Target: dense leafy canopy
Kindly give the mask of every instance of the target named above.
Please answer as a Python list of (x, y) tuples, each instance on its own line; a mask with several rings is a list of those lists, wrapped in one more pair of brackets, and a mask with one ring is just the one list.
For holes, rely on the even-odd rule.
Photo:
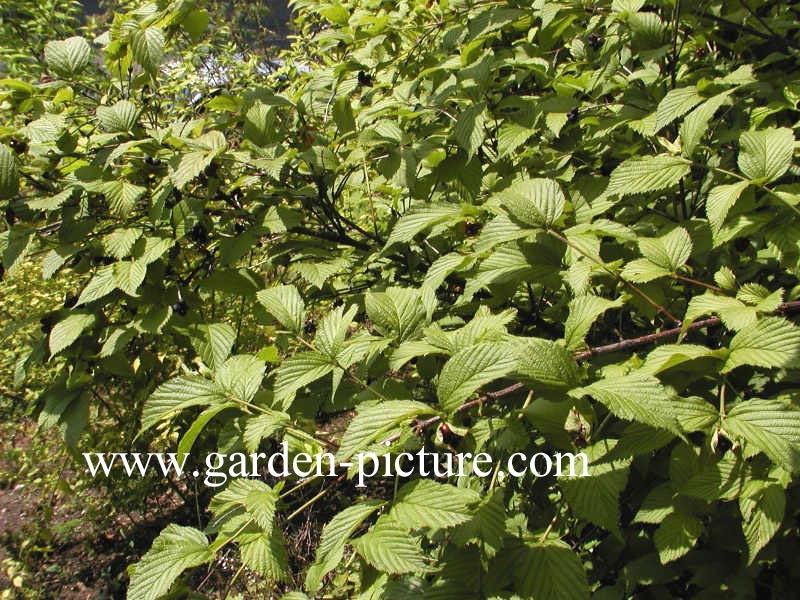
[[(589, 478), (490, 476), (388, 482), (388, 491), (354, 489), (352, 468), (313, 499), (339, 488), (339, 510), (325, 524), (314, 563), (297, 574), (281, 527), (314, 504), (293, 501), (295, 482), (234, 481), (214, 497), (205, 531), (172, 523), (133, 570), (129, 599), (156, 600), (187, 569), (210, 561), (232, 543), (244, 564), (293, 598), (493, 598), (754, 597), (760, 587), (789, 598), (800, 580), (797, 570), (800, 450), (800, 331), (792, 316), (800, 296), (800, 171), (795, 160), (800, 90), (800, 26), (794, 4), (739, 0), (578, 2), (402, 1), (295, 2), (297, 39), (277, 62), (235, 52), (221, 43), (225, 17), (199, 0), (164, 0), (119, 11), (101, 35), (31, 36), (35, 61), (4, 55), (9, 76), (0, 81), (0, 196), (5, 213), (0, 240), (4, 277), (11, 278), (23, 260), (39, 260), (44, 278), (77, 274), (82, 285), (42, 319), (43, 336), (17, 370), (48, 360), (59, 372), (41, 409), (42, 423), (61, 425), (71, 446), (89, 445), (88, 431), (115, 427), (117, 441), (200, 452), (268, 449), (285, 440), (292, 453), (334, 450), (340, 462), (360, 451), (488, 451), (499, 463), (515, 452), (585, 451), (592, 461)], [(316, 430), (334, 420), (343, 425), (332, 437)]]

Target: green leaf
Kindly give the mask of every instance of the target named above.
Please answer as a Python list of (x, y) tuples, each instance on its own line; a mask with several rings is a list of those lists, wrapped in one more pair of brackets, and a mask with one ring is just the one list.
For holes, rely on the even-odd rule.
[(192, 342), (196, 350), (203, 360), (210, 368), (215, 369), (219, 368), (228, 357), (233, 347), (236, 336), (235, 330), (229, 325), (225, 323), (213, 323), (211, 324), (201, 324), (197, 326), (197, 335), (192, 337)]
[(50, 353), (54, 356), (74, 343), (86, 329), (93, 325), (95, 321), (95, 315), (79, 313), (70, 315), (64, 319), (55, 324), (49, 334), (49, 345)]
[(271, 437), (291, 422), (289, 415), (285, 413), (277, 411), (270, 411), (264, 414), (259, 414), (248, 419), (246, 423), (242, 439), (248, 453), (256, 453), (261, 442), (264, 438)]
[(515, 345), (519, 355), (517, 372), (521, 375), (546, 386), (555, 388), (566, 387), (573, 387), (578, 384), (580, 375), (578, 366), (571, 353), (561, 345), (551, 341), (539, 338), (527, 338)]
[(708, 124), (710, 120), (719, 108), (726, 103), (728, 98), (734, 90), (727, 90), (710, 98), (695, 108), (683, 121), (679, 129), (682, 148), (682, 154), (686, 157), (691, 157), (708, 128)]
[(193, 528), (170, 524), (157, 537), (150, 549), (134, 567), (127, 594), (127, 600), (156, 600), (167, 593), (181, 573), (188, 568), (195, 567), (212, 560), (214, 556), (210, 550), (207, 538), (199, 531)]
[(217, 370), (215, 380), (223, 392), (242, 402), (250, 402), (259, 390), (264, 376), (264, 361), (253, 355), (235, 355), (226, 360)]
[(78, 73), (89, 64), (91, 57), (91, 49), (88, 43), (83, 37), (78, 36), (74, 36), (61, 41), (51, 41), (46, 44), (44, 51), (45, 62), (57, 74), (69, 77)]
[(645, 361), (640, 370), (645, 373), (654, 375), (675, 367), (687, 362), (702, 358), (715, 357), (721, 358), (718, 352), (703, 346), (687, 344), (667, 344), (656, 348), (648, 354)]
[(358, 553), (371, 565), (384, 573), (395, 574), (422, 572), (426, 570), (426, 563), (420, 547), (418, 541), (410, 536), (407, 530), (387, 515), (382, 515), (367, 533), (354, 541), (353, 545)]
[(143, 262), (135, 260), (128, 260), (113, 263), (113, 280), (116, 287), (130, 296), (137, 297), (136, 292), (145, 279), (147, 267)]
[(720, 459), (705, 465), (696, 473), (692, 475), (679, 487), (679, 491), (684, 495), (708, 501), (721, 499), (730, 500), (740, 496), (743, 481), (743, 461), (732, 452), (728, 452)]
[(750, 399), (739, 403), (728, 413), (722, 424), (728, 433), (763, 452), (775, 463), (792, 472), (800, 472), (800, 408), (788, 403), (777, 400)]
[(423, 323), (426, 315), (419, 290), (408, 288), (391, 287), (384, 292), (368, 292), (365, 298), (365, 305), (367, 313), (376, 330), (385, 337), (394, 338), (399, 342), (409, 338), (416, 332)]
[(237, 537), (243, 564), (271, 582), (284, 582), (289, 580), (289, 558), (283, 533), (276, 527), (271, 533), (259, 532), (246, 532)]
[(605, 405), (618, 417), (665, 429), (680, 436), (681, 431), (672, 410), (673, 397), (653, 375), (635, 374), (599, 380), (588, 386), (570, 390), (569, 395), (573, 397), (591, 396)]
[(323, 528), (315, 560), (306, 573), (305, 588), (310, 592), (317, 592), (322, 584), (322, 578), (329, 572), (338, 566), (344, 555), (345, 544), (365, 519), (386, 503), (378, 500), (368, 500), (343, 509), (334, 516)]
[(486, 342), (462, 350), (453, 355), (442, 368), (437, 387), (437, 394), (440, 404), (446, 411), (451, 412), (455, 410), (477, 390), (484, 385), (494, 380), (504, 376), (516, 369), (518, 361), (517, 354), (511, 346), (506, 344)]
[(800, 328), (785, 319), (778, 317), (765, 317), (745, 327), (733, 337), (729, 346), (730, 354), (722, 369), (724, 374), (742, 365), (749, 365), (770, 368), (797, 368), (800, 364)]
[(695, 296), (690, 300), (684, 319), (684, 328), (700, 316), (710, 314), (718, 314), (727, 328), (735, 331), (756, 323), (758, 315), (755, 308), (746, 306), (743, 302), (728, 296), (722, 296), (709, 292)]
[(425, 204), (413, 207), (396, 222), (385, 245), (384, 252), (394, 244), (408, 242), (421, 232), (436, 225), (459, 220), (464, 217), (464, 210), (460, 204)]
[(503, 203), (508, 209), (512, 216), (528, 225), (544, 227), (548, 227), (557, 221), (562, 214), (566, 203), (566, 199), (558, 183), (551, 179), (537, 178), (535, 179), (527, 179), (516, 183), (507, 190), (501, 193)]
[(195, 9), (188, 13), (181, 23), (182, 26), (189, 35), (192, 41), (196, 43), (200, 40), (208, 27), (210, 20), (208, 11), (205, 9)]
[(16, 157), (10, 148), (4, 144), (0, 144), (0, 199), (5, 199), (14, 197), (17, 193), (19, 189), (19, 175)]
[(691, 163), (683, 158), (667, 155), (656, 155), (658, 156), (637, 157), (628, 159), (621, 164), (612, 172), (609, 184), (603, 196), (615, 196), (622, 197), (637, 194), (664, 190), (678, 183), (679, 180), (690, 172)]
[(210, 421), (218, 414), (226, 409), (236, 407), (236, 404), (232, 402), (222, 404), (213, 406), (203, 411), (192, 423), (188, 430), (183, 434), (178, 445), (177, 453), (179, 457), (189, 454), (197, 438), (202, 432)]
[(746, 131), (739, 137), (740, 151), (738, 157), (739, 168), (743, 174), (751, 180), (763, 183), (768, 183), (781, 177), (789, 168), (792, 162), (795, 141), (792, 130), (788, 128), (772, 128), (758, 131)]
[(516, 582), (516, 589), (525, 598), (556, 600), (589, 600), (589, 589), (587, 577), (579, 556), (566, 544), (559, 540), (546, 540), (538, 543), (528, 542), (518, 556), (512, 576)]
[(638, 511), (633, 520), (634, 523), (641, 523), (658, 524), (662, 523), (667, 516), (675, 512), (675, 492), (670, 483), (664, 483), (651, 489), (643, 501)]
[(132, 102), (128, 100), (120, 100), (110, 107), (104, 106), (98, 106), (96, 110), (97, 117), (102, 127), (106, 132), (113, 133), (126, 133), (132, 131), (137, 124), (139, 115), (139, 111), (136, 105)]
[(472, 506), (479, 502), (481, 496), (476, 492), (466, 488), (458, 488), (449, 484), (441, 483), (426, 479), (420, 479), (404, 484), (395, 498), (389, 514), (398, 523), (402, 524), (408, 529), (428, 528), (433, 531), (452, 527), (469, 521), (473, 513)]
[(155, 26), (149, 26), (134, 33), (131, 39), (131, 46), (135, 60), (149, 73), (152, 75), (156, 74), (163, 58), (165, 42), (164, 34), (161, 29)]
[(591, 295), (574, 298), (569, 304), (569, 314), (565, 323), (565, 345), (568, 350), (577, 350), (585, 345), (585, 338), (594, 322), (607, 310), (620, 307), (624, 304), (621, 299), (611, 300)]
[(670, 90), (658, 105), (656, 113), (656, 133), (672, 122), (676, 119), (684, 115), (703, 100), (697, 91), (696, 86), (687, 86), (689, 87), (678, 88)]
[(142, 430), (146, 430), (162, 420), (168, 419), (184, 409), (193, 406), (207, 406), (225, 402), (226, 398), (223, 392), (216, 383), (204, 378), (193, 375), (186, 375), (173, 378), (162, 384), (149, 396), (144, 405), (141, 418)]
[(256, 297), (266, 310), (270, 313), (285, 327), (294, 333), (298, 333), (302, 331), (305, 314), (305, 303), (294, 285), (281, 285), (258, 291)]
[[(559, 478), (558, 483), (571, 510), (579, 517), (587, 520), (613, 533), (618, 537), (622, 537), (619, 525), (620, 517), (619, 498), (627, 483), (630, 460), (619, 460), (621, 461), (596, 462), (591, 465), (589, 477), (576, 476)], [(607, 445), (600, 442), (594, 446), (583, 450), (591, 460), (600, 456)]]
[(316, 335), (314, 340), (314, 344), (319, 351), (329, 357), (330, 361), (335, 361), (342, 350), (348, 332), (358, 308), (354, 305), (348, 308), (346, 313), (343, 305), (332, 310), (323, 317), (319, 324)]
[(108, 265), (97, 270), (92, 278), (82, 291), (76, 304), (78, 306), (92, 302), (101, 298), (107, 295), (116, 289), (117, 285), (114, 274), (114, 265)]
[(455, 138), (458, 143), (467, 153), (469, 157), (473, 156), (482, 145), (485, 135), (485, 124), (487, 117), (484, 103), (479, 103), (471, 106), (466, 109), (459, 115), (453, 131)]
[(659, 238), (639, 238), (639, 249), (647, 260), (673, 273), (683, 266), (689, 258), (693, 247), (692, 240), (688, 232), (682, 227), (677, 227)]
[(300, 353), (284, 361), (279, 368), (275, 370), (274, 396), (275, 402), (285, 410), (289, 408), (293, 402), (297, 391), (333, 371), (334, 365), (329, 357), (319, 352), (311, 351)]
[(659, 554), (659, 558), (662, 564), (667, 564), (685, 555), (692, 549), (703, 532), (703, 524), (697, 517), (680, 512), (667, 515), (654, 534), (654, 541)]
[(742, 181), (733, 184), (721, 185), (714, 187), (709, 193), (706, 202), (706, 213), (713, 232), (718, 233), (721, 229), (727, 215), (745, 189), (750, 185), (750, 181)]
[(381, 442), (390, 435), (393, 430), (402, 425), (421, 415), (434, 413), (435, 409), (429, 405), (418, 402), (402, 400), (391, 400), (368, 405), (363, 403), (357, 408), (357, 414), (348, 427), (344, 434), (338, 451), (336, 455), (337, 461), (346, 460), (375, 442)]
[(620, 275), (626, 280), (635, 283), (645, 283), (663, 277), (667, 277), (673, 273), (669, 270), (655, 264), (651, 261), (647, 259), (635, 259), (626, 264)]
[(481, 501), (470, 520), (455, 528), (452, 532), (452, 539), (455, 544), (462, 547), (470, 544), (480, 547), (488, 558), (494, 557), (503, 546), (505, 534), (505, 519), (506, 515), (503, 490), (497, 490), (492, 494), (487, 496)]
[(782, 487), (776, 483), (769, 483), (759, 480), (749, 480), (745, 486), (739, 499), (740, 510), (742, 515), (742, 529), (748, 546), (748, 565), (752, 564), (758, 554), (769, 542), (779, 530), (785, 514), (786, 504), (786, 495)]
[(136, 243), (140, 238), (142, 234), (142, 230), (135, 228), (122, 228), (114, 231), (103, 237), (102, 243), (104, 251), (115, 258), (120, 260), (130, 255)]

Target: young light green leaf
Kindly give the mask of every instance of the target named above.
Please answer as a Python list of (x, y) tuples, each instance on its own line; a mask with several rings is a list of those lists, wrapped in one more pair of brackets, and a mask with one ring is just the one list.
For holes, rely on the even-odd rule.
[(195, 567), (212, 560), (214, 556), (210, 550), (206, 535), (193, 528), (170, 524), (157, 537), (150, 549), (134, 567), (127, 594), (127, 600), (156, 600), (166, 594), (180, 574), (188, 568)]
[(526, 338), (514, 344), (519, 356), (519, 361), (517, 370), (519, 374), (543, 385), (556, 388), (565, 387), (574, 387), (578, 383), (580, 374), (578, 366), (571, 353), (561, 345), (551, 341), (539, 338)]
[(156, 74), (161, 63), (164, 53), (165, 40), (163, 31), (159, 28), (155, 26), (149, 26), (135, 32), (131, 38), (131, 48), (135, 59), (146, 71), (152, 75)]
[(142, 261), (134, 260), (123, 260), (113, 264), (113, 280), (116, 287), (128, 295), (133, 297), (137, 296), (136, 292), (145, 279), (147, 267)]
[(291, 421), (290, 416), (284, 412), (276, 411), (269, 411), (269, 412), (257, 415), (248, 419), (245, 425), (245, 430), (242, 437), (247, 452), (252, 453), (257, 452), (260, 444), (263, 439), (274, 435)]
[(135, 104), (128, 100), (120, 100), (112, 106), (98, 106), (96, 110), (97, 117), (103, 129), (110, 133), (124, 133), (129, 132), (136, 126), (139, 115), (139, 110)]
[(114, 265), (108, 265), (97, 270), (92, 278), (82, 291), (75, 305), (80, 306), (95, 301), (107, 295), (116, 289), (117, 285), (114, 274)]
[(656, 133), (672, 122), (676, 119), (684, 115), (698, 104), (704, 100), (697, 90), (696, 86), (687, 86), (687, 87), (671, 89), (659, 103), (656, 112)]
[(791, 165), (794, 149), (794, 138), (792, 130), (788, 128), (770, 128), (765, 130), (755, 131), (747, 131), (741, 134), (739, 141), (740, 145), (740, 151), (738, 157), (738, 164), (742, 173), (751, 180), (757, 181), (761, 183), (768, 183), (777, 179), (783, 175)]
[(235, 355), (226, 360), (217, 370), (215, 380), (223, 392), (242, 402), (250, 402), (260, 388), (264, 375), (264, 362), (253, 355)]
[(275, 372), (274, 394), (276, 403), (285, 410), (292, 404), (297, 391), (333, 371), (334, 365), (329, 357), (315, 351), (311, 351), (298, 354), (284, 361)]
[(464, 217), (464, 208), (458, 204), (424, 204), (413, 207), (396, 222), (386, 243), (384, 251), (397, 243), (409, 242), (419, 233), (438, 224), (457, 221)]
[(504, 376), (516, 369), (518, 362), (518, 355), (511, 346), (506, 344), (484, 342), (462, 350), (453, 355), (445, 364), (440, 374), (437, 389), (437, 394), (441, 406), (447, 411), (453, 411), (482, 386), (494, 380)]
[(234, 329), (229, 325), (225, 323), (212, 323), (210, 324), (201, 324), (197, 326), (197, 335), (192, 336), (192, 343), (196, 350), (203, 360), (210, 368), (215, 369), (219, 368), (228, 357), (235, 341), (236, 333)]
[(745, 189), (750, 185), (750, 181), (743, 181), (732, 184), (720, 185), (713, 188), (709, 193), (706, 202), (706, 212), (708, 219), (713, 231), (717, 233), (720, 231), (727, 215)]
[(246, 532), (237, 537), (243, 564), (271, 582), (283, 582), (289, 580), (289, 559), (283, 532), (276, 527), (270, 533), (260, 532)]
[(708, 128), (708, 123), (715, 113), (727, 100), (733, 90), (727, 90), (710, 98), (695, 108), (682, 122), (679, 130), (683, 156), (687, 157), (691, 157)]

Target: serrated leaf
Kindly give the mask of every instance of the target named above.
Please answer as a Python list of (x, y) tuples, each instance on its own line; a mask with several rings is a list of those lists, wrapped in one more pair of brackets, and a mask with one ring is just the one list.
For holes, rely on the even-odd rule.
[(621, 164), (612, 172), (609, 184), (603, 196), (615, 196), (622, 197), (637, 194), (664, 190), (676, 184), (690, 171), (691, 163), (684, 159), (668, 155), (656, 155), (658, 156), (637, 157), (628, 159)]
[(144, 280), (147, 272), (147, 267), (143, 262), (135, 260), (127, 260), (117, 262), (113, 264), (113, 279), (116, 287), (130, 296), (137, 296), (136, 292)]
[(223, 392), (243, 402), (250, 402), (259, 390), (264, 376), (264, 361), (253, 355), (236, 355), (227, 359), (216, 371), (215, 381)]
[(110, 211), (116, 216), (123, 217), (130, 213), (135, 207), (137, 202), (148, 191), (144, 187), (132, 184), (125, 180), (115, 180), (103, 184), (101, 190), (109, 204)]
[(675, 492), (670, 483), (665, 483), (655, 487), (648, 493), (633, 520), (634, 523), (640, 523), (659, 524), (669, 515), (675, 511)]
[(642, 372), (654, 375), (666, 370), (697, 359), (710, 357), (721, 358), (717, 352), (704, 346), (685, 344), (667, 344), (656, 348), (648, 354), (644, 364), (640, 369)]
[(234, 329), (229, 325), (225, 323), (214, 323), (210, 324), (202, 324), (197, 326), (197, 331), (198, 335), (192, 337), (192, 342), (196, 350), (203, 360), (210, 368), (215, 369), (219, 368), (229, 356), (235, 341), (236, 333)]
[(750, 399), (737, 404), (726, 416), (723, 423), (726, 432), (763, 452), (775, 463), (792, 472), (800, 472), (800, 409), (791, 404), (777, 400)]
[(739, 168), (743, 174), (751, 180), (768, 183), (781, 177), (789, 168), (792, 162), (795, 141), (792, 130), (788, 128), (771, 128), (763, 130), (743, 132), (739, 138), (740, 150), (738, 157)]
[(760, 550), (764, 548), (779, 530), (784, 517), (786, 505), (786, 495), (780, 484), (751, 479), (745, 486), (739, 500), (742, 517), (742, 530), (746, 540), (748, 549), (748, 565), (754, 561)]
[[(559, 485), (570, 508), (578, 516), (613, 533), (621, 539), (619, 498), (627, 483), (630, 459), (613, 461), (597, 462), (592, 464), (589, 477), (578, 476), (559, 478)], [(594, 447), (589, 447), (583, 451), (590, 457), (594, 457), (606, 445), (601, 442)]]
[(654, 534), (654, 541), (659, 554), (659, 558), (662, 564), (667, 564), (685, 555), (692, 549), (703, 532), (703, 524), (697, 517), (681, 512), (677, 512), (667, 515)]
[(49, 347), (51, 355), (55, 355), (68, 347), (77, 340), (84, 331), (95, 323), (95, 316), (92, 314), (72, 314), (55, 324), (49, 334)]
[(142, 230), (135, 228), (122, 228), (114, 231), (103, 237), (102, 242), (104, 251), (115, 258), (120, 260), (130, 255), (137, 241), (142, 236)]
[(565, 323), (565, 345), (567, 349), (572, 350), (578, 349), (585, 345), (585, 338), (595, 320), (607, 310), (621, 307), (623, 303), (620, 299), (610, 300), (596, 296), (588, 295), (573, 299), (569, 304), (569, 314)]
[(150, 549), (134, 567), (127, 593), (127, 600), (156, 600), (167, 593), (183, 571), (210, 561), (214, 558), (205, 535), (194, 528), (170, 524), (157, 537)]
[(507, 190), (501, 193), (502, 201), (513, 217), (528, 225), (543, 227), (548, 227), (558, 220), (562, 214), (566, 203), (566, 199), (558, 183), (552, 179), (536, 178), (521, 181), (514, 184)]
[[(727, 452), (722, 458), (705, 465), (696, 473), (691, 475), (678, 489), (684, 495), (708, 501), (721, 499), (730, 500), (737, 497), (741, 492), (743, 481), (743, 461), (732, 452)], [(676, 477), (671, 477), (674, 481)]]
[[(320, 321), (314, 341), (314, 344), (319, 351), (328, 357), (332, 361), (336, 360), (339, 356), (343, 348), (347, 334), (358, 308), (354, 305), (349, 307), (345, 313), (345, 306), (342, 305), (328, 312)], [(350, 365), (340, 365), (346, 367)]]
[(709, 193), (706, 202), (706, 213), (710, 224), (714, 233), (718, 233), (721, 229), (727, 215), (745, 189), (750, 185), (750, 181), (744, 181), (731, 184), (715, 186)]
[(266, 438), (274, 435), (290, 423), (290, 418), (288, 414), (278, 411), (269, 411), (269, 412), (252, 417), (247, 420), (242, 439), (248, 453), (256, 453), (262, 440)]
[(363, 404), (358, 407), (356, 416), (349, 425), (343, 436), (339, 449), (336, 455), (337, 461), (347, 460), (356, 453), (366, 448), (373, 443), (382, 441), (396, 428), (421, 415), (434, 413), (435, 409), (428, 405), (418, 402), (402, 400), (392, 400), (368, 405)]
[(180, 191), (185, 185), (192, 181), (202, 173), (210, 165), (214, 158), (214, 154), (203, 151), (192, 151), (180, 155), (173, 165), (171, 176), (174, 186)]
[(557, 388), (564, 387), (572, 387), (578, 384), (580, 375), (579, 368), (571, 353), (561, 345), (541, 338), (527, 338), (514, 345), (519, 354), (519, 359), (517, 372), (521, 375), (546, 386)]
[(659, 103), (656, 112), (656, 124), (655, 131), (656, 133), (664, 127), (688, 112), (703, 100), (697, 91), (696, 85), (687, 87), (671, 89)]
[(676, 227), (668, 233), (658, 238), (639, 238), (639, 249), (646, 259), (671, 273), (675, 272), (686, 263), (691, 254), (693, 246), (692, 240), (688, 232), (682, 227)]
[(162, 30), (155, 26), (149, 26), (145, 28), (137, 31), (131, 36), (131, 48), (133, 52), (134, 59), (149, 73), (154, 75), (157, 72), (164, 55), (165, 38)]
[(0, 144), (0, 200), (14, 197), (17, 193), (19, 189), (19, 173), (16, 158), (12, 150), (4, 144)]
[(679, 129), (682, 148), (682, 154), (687, 157), (691, 157), (708, 128), (708, 124), (710, 120), (716, 112), (727, 100), (733, 90), (728, 90), (710, 98), (695, 108), (683, 121)]
[(480, 547), (483, 553), (489, 558), (494, 557), (503, 546), (505, 534), (505, 519), (506, 515), (503, 490), (496, 490), (493, 494), (487, 496), (481, 501), (470, 520), (464, 523), (453, 530), (451, 536), (454, 543), (462, 547), (470, 544)]
[(184, 456), (189, 454), (197, 438), (202, 432), (210, 421), (218, 414), (226, 409), (236, 407), (236, 403), (228, 402), (220, 405), (213, 406), (205, 410), (195, 419), (187, 430), (182, 436), (178, 445), (177, 454), (179, 457)]
[(212, 498), (209, 509), (217, 518), (215, 525), (229, 518), (237, 507), (241, 507), (248, 513), (247, 517), (253, 521), (264, 533), (269, 533), (273, 530), (274, 520), (278, 498), (278, 492), (262, 481), (251, 479), (236, 478), (222, 491), (218, 493)]
[(305, 588), (311, 592), (317, 592), (321, 585), (323, 577), (338, 566), (344, 554), (345, 544), (363, 521), (385, 503), (378, 500), (369, 500), (346, 508), (337, 513), (323, 528), (319, 545), (317, 549), (315, 561), (307, 571), (305, 581)]
[(282, 285), (258, 291), (255, 295), (264, 308), (269, 312), (285, 327), (292, 332), (298, 333), (302, 330), (305, 313), (305, 303), (294, 285)]
[(130, 131), (136, 126), (139, 115), (139, 110), (135, 104), (128, 100), (120, 100), (112, 106), (98, 106), (96, 110), (97, 117), (102, 127), (106, 132), (113, 133), (125, 133)]
[(419, 479), (404, 485), (399, 491), (391, 508), (390, 516), (408, 529), (427, 528), (433, 531), (452, 527), (464, 523), (470, 519), (473, 513), (472, 506), (480, 500), (480, 495), (475, 491), (465, 488), (458, 488), (446, 483), (440, 483), (426, 479)]
[(279, 529), (275, 528), (271, 533), (259, 532), (246, 532), (237, 537), (243, 564), (271, 582), (283, 582), (289, 580), (289, 566), (288, 553), (283, 535)]
[(48, 42), (45, 47), (44, 52), (45, 61), (50, 68), (58, 74), (68, 76), (75, 75), (89, 64), (91, 57), (91, 49), (88, 43), (83, 37), (78, 36), (74, 36), (64, 40)]
[(463, 215), (463, 208), (457, 204), (426, 204), (413, 207), (401, 217), (394, 225), (385, 246), (384, 251), (397, 243), (409, 242), (420, 232), (439, 224), (460, 219)]
[(368, 292), (365, 298), (365, 306), (368, 316), (378, 332), (385, 337), (394, 338), (400, 343), (415, 333), (423, 323), (426, 315), (419, 290), (408, 288), (391, 287), (384, 292)]
[(470, 157), (474, 155), (480, 147), (483, 142), (485, 135), (485, 124), (487, 116), (485, 111), (485, 107), (483, 103), (479, 103), (471, 106), (464, 110), (459, 116), (453, 130), (455, 138), (458, 143), (467, 153)]
[(78, 306), (92, 302), (105, 296), (115, 290), (117, 286), (114, 275), (114, 265), (108, 265), (97, 270), (90, 281), (83, 289), (77, 301), (76, 305)]
[(517, 354), (510, 345), (498, 343), (480, 343), (455, 353), (444, 365), (440, 374), (437, 389), (437, 395), (440, 405), (447, 411), (453, 411), (482, 386), (494, 380), (504, 376), (516, 369), (518, 361)]
[(416, 539), (409, 536), (407, 529), (401, 526), (387, 515), (382, 515), (367, 533), (354, 541), (353, 545), (357, 551), (368, 563), (384, 573), (395, 574), (422, 572), (426, 570), (426, 564), (419, 543)]
[(641, 374), (633, 374), (620, 377), (613, 377), (600, 380), (588, 386), (574, 389), (569, 392), (570, 396), (578, 398), (586, 395), (591, 396), (605, 405), (618, 417), (665, 429), (681, 436), (681, 431), (672, 411), (672, 395), (661, 384), (657, 378)]
[(634, 259), (625, 265), (620, 274), (623, 279), (635, 283), (645, 283), (662, 277), (666, 277), (672, 274), (670, 270), (655, 264), (651, 261), (647, 259)]
[(702, 315), (713, 314), (719, 315), (726, 327), (735, 331), (756, 323), (757, 319), (757, 311), (738, 300), (727, 296), (722, 296), (708, 292), (694, 297), (690, 300), (685, 316), (684, 323), (685, 327)]
[(208, 406), (214, 404), (223, 403), (227, 400), (224, 393), (216, 383), (207, 379), (194, 375), (185, 375), (173, 378), (162, 384), (149, 396), (144, 405), (141, 418), (142, 430), (146, 430), (162, 420), (168, 419), (186, 408), (194, 406)]
[(523, 597), (537, 599), (560, 600), (588, 600), (589, 596), (588, 580), (580, 558), (567, 544), (559, 540), (547, 540), (539, 543), (528, 543), (518, 555), (512, 576), (516, 582), (516, 589)]
[(297, 391), (329, 373), (335, 368), (329, 357), (315, 351), (310, 351), (298, 354), (284, 361), (279, 368), (275, 370), (274, 396), (277, 404), (285, 410), (292, 404)]
[(800, 328), (785, 319), (778, 317), (765, 317), (747, 326), (734, 336), (730, 343), (730, 353), (721, 371), (726, 373), (742, 365), (748, 365), (769, 368), (797, 368), (800, 364)]

